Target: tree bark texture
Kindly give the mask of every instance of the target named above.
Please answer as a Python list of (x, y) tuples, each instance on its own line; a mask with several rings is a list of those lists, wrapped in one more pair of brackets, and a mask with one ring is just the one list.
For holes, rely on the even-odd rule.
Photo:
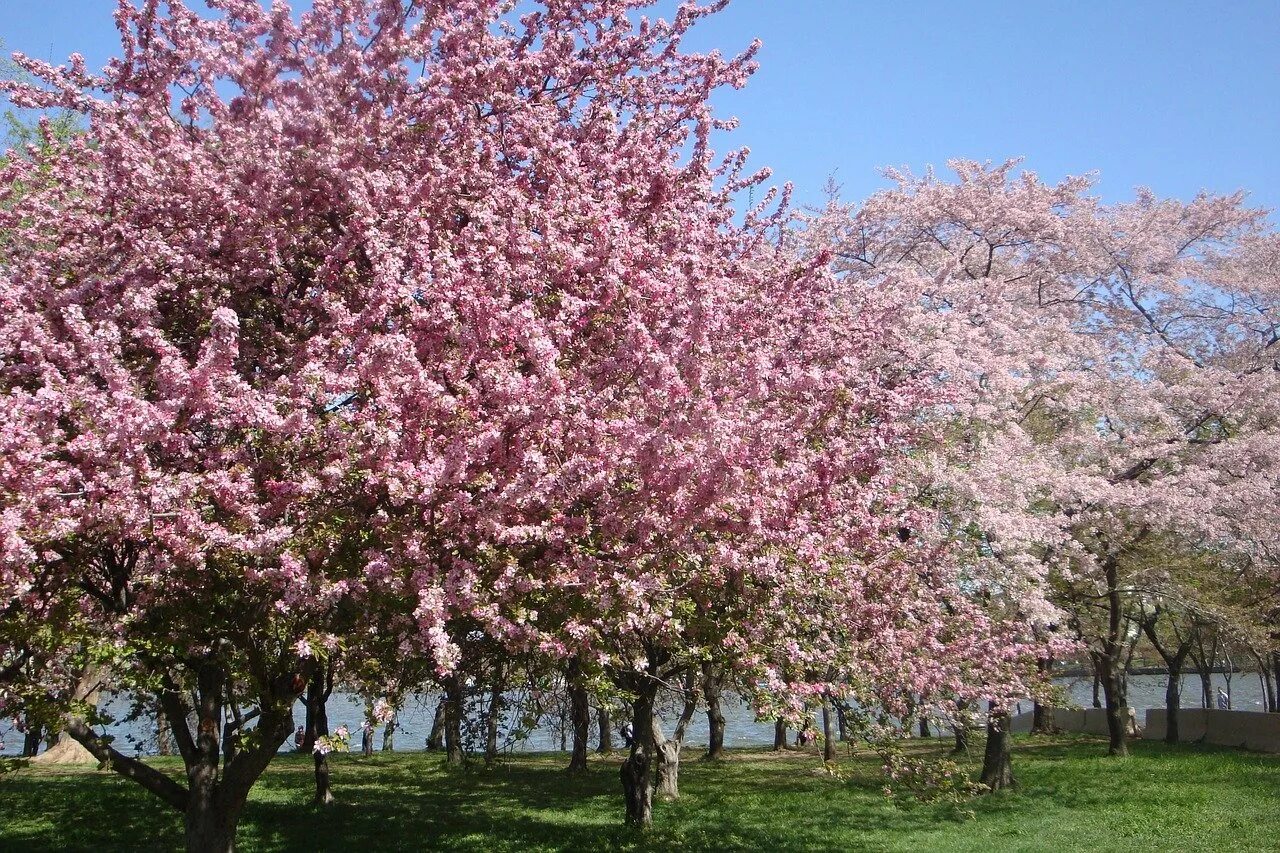
[(630, 754), (622, 764), (620, 774), (624, 792), (627, 824), (640, 828), (648, 828), (652, 823), (653, 787), (653, 768), (657, 747), (653, 735), (655, 728), (652, 724), (657, 685), (642, 684), (632, 704), (635, 733)]
[(430, 751), (438, 751), (444, 748), (446, 710), (447, 704), (447, 698), (443, 697), (437, 703), (433, 718), (432, 726), (426, 742), (426, 748)]
[(987, 739), (980, 781), (994, 791), (1017, 786), (1013, 775), (1011, 762), (1010, 739), (1011, 719), (1007, 711), (1000, 709), (993, 701), (989, 706), (987, 729)]
[(390, 752), (394, 750), (394, 736), (398, 719), (398, 714), (393, 713), (384, 728), (381, 744), (381, 751)]
[(589, 698), (580, 661), (574, 658), (568, 668), (567, 679), (571, 710), (570, 714), (573, 732), (571, 758), (567, 769), (571, 773), (584, 772), (587, 768), (587, 758), (590, 723), (590, 713)]
[(705, 759), (710, 760), (718, 760), (723, 758), (725, 754), (724, 742), (726, 722), (721, 705), (723, 690), (723, 673), (719, 668), (709, 662), (703, 664), (703, 693), (706, 700), (709, 732), (708, 749)]
[(599, 738), (597, 750), (599, 754), (610, 754), (613, 750), (611, 713), (607, 705), (601, 704), (597, 711), (597, 722)]
[(456, 674), (444, 679), (445, 693), (444, 736), (447, 764), (461, 764), (465, 758), (462, 744), (461, 727), (464, 699), (461, 680)]
[(834, 717), (829, 699), (824, 699), (822, 706), (822, 718), (824, 742), (823, 747), (823, 756), (824, 762), (834, 762), (837, 757), (837, 736)]

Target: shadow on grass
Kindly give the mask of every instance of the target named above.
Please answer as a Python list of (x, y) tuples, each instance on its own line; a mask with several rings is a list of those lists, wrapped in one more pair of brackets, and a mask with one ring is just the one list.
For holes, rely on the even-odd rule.
[[(680, 800), (655, 805), (655, 828), (642, 835), (623, 826), (619, 758), (593, 760), (587, 773), (568, 775), (560, 755), (521, 756), (492, 767), (445, 768), (438, 757), (419, 754), (335, 757), (332, 761), (336, 804), (321, 810), (309, 805), (313, 783), (309, 756), (281, 756), (256, 787), (239, 829), (241, 850), (373, 851), (394, 850), (815, 850), (974, 849), (989, 838), (1010, 849), (1047, 849), (1009, 841), (1033, 829), (1049, 840), (1085, 831), (1088, 821), (1113, 821), (1136, 848), (1148, 837), (1159, 838), (1170, 810), (1191, 820), (1218, 813), (1228, 815), (1206, 831), (1229, 849), (1236, 820), (1240, 840), (1250, 831), (1277, 832), (1276, 819), (1260, 806), (1271, 827), (1258, 826), (1252, 805), (1272, 803), (1280, 792), (1278, 758), (1209, 747), (1175, 747), (1139, 742), (1129, 760), (1106, 759), (1104, 742), (1087, 738), (1019, 738), (1013, 762), (1022, 786), (1017, 793), (987, 796), (969, 804), (975, 820), (957, 824), (954, 808), (925, 804), (899, 809), (884, 799), (878, 757), (867, 752), (843, 759), (844, 781), (823, 774), (815, 755), (735, 755), (725, 762), (682, 761)], [(171, 850), (181, 846), (181, 819), (133, 785), (109, 774), (25, 772), (0, 782), (0, 850)], [(946, 754), (945, 741), (912, 745), (919, 754)], [(1188, 822), (1174, 826), (1192, 843), (1198, 829)]]

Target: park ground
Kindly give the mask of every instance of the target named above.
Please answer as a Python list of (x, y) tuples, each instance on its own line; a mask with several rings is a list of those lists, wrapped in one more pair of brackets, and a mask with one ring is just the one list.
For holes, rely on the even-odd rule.
[[(308, 756), (281, 756), (255, 788), (237, 837), (241, 851), (386, 850), (527, 851), (576, 850), (953, 851), (1090, 850), (1280, 850), (1280, 757), (1209, 747), (1139, 742), (1128, 759), (1107, 759), (1103, 741), (1075, 736), (1016, 738), (1013, 761), (1020, 789), (976, 799), (965, 804), (898, 802), (885, 798), (879, 757), (869, 752), (842, 755), (838, 775), (825, 774), (817, 755), (739, 751), (721, 763), (700, 762), (690, 750), (681, 765), (681, 799), (656, 805), (654, 829), (642, 835), (621, 826), (620, 756), (594, 759), (586, 775), (568, 776), (563, 755), (517, 755), (489, 768), (446, 769), (437, 754), (332, 755), (336, 803), (321, 811), (309, 805), (312, 779)], [(181, 819), (129, 782), (104, 771), (27, 769), (0, 779), (0, 851), (176, 850), (181, 848)], [(941, 740), (912, 748), (944, 754)], [(968, 763), (975, 765), (982, 751), (978, 742)], [(179, 771), (175, 760), (158, 762)]]

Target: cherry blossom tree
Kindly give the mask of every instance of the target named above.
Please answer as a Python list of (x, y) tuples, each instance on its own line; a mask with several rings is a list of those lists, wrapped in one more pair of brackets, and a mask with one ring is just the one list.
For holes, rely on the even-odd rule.
[(906, 294), (919, 308), (912, 327), (921, 355), (945, 374), (955, 397), (942, 416), (951, 425), (922, 482), (976, 526), (992, 558), (1021, 570), (1010, 575), (1009, 593), (1052, 572), (1076, 593), (1058, 602), (1078, 617), (1100, 605), (1104, 618), (1083, 636), (1103, 676), (1113, 753), (1124, 753), (1122, 660), (1131, 581), (1122, 576), (1127, 553), (1159, 534), (1196, 536), (1249, 554), (1273, 537), (1277, 455), (1277, 239), (1260, 212), (1244, 207), (1243, 196), (1200, 195), (1188, 203), (1159, 199), (1144, 189), (1133, 202), (1107, 205), (1090, 196), (1087, 177), (1047, 184), (1010, 162), (995, 166), (956, 161), (956, 182), (893, 172), (894, 186), (855, 208), (834, 201), (812, 221), (806, 240), (835, 249), (839, 271), (865, 286), (870, 300)]
[(281, 2), (210, 0), (203, 16), (181, 2), (118, 4), (123, 56), (95, 76), (76, 55), (64, 67), (18, 58), (35, 82), (5, 85), (20, 107), (72, 110), (88, 123), (84, 136), (7, 160), (0, 174), (1, 495), (0, 592), (6, 606), (37, 610), (61, 595), (93, 629), (84, 653), (107, 665), (119, 686), (158, 697), (187, 770), (184, 785), (113, 748), (86, 709), (67, 709), (63, 725), (92, 752), (184, 813), (190, 850), (229, 850), (248, 791), (292, 730), (292, 703), (333, 655), (389, 654), (455, 680), (464, 650), (478, 646), (566, 661), (611, 679), (631, 697), (639, 736), (622, 772), (631, 822), (646, 825), (663, 741), (652, 714), (657, 688), (717, 655), (782, 703), (832, 694), (863, 668), (881, 695), (954, 692), (975, 665), (986, 691), (1006, 695), (1021, 645), (977, 609), (964, 566), (929, 534), (904, 543), (900, 530), (938, 527), (905, 476), (940, 380), (895, 330), (905, 301), (866, 302), (862, 288), (780, 243), (787, 201), (772, 194), (740, 220), (733, 199), (769, 178), (746, 170), (746, 151), (715, 155), (711, 134), (732, 127), (708, 106), (713, 90), (746, 82), (755, 47), (734, 58), (682, 52), (683, 35), (724, 3), (681, 5), (670, 22), (646, 19), (630, 0), (545, 2), (522, 13), (497, 1), (319, 0), (297, 17)]

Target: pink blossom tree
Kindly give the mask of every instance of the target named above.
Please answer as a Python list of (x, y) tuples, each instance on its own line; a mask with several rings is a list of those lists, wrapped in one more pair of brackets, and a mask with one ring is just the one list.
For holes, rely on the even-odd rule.
[[(966, 619), (964, 583), (924, 538), (906, 548), (897, 533), (926, 513), (901, 477), (938, 378), (889, 332), (897, 305), (864, 306), (859, 289), (775, 245), (786, 211), (771, 198), (739, 224), (732, 199), (768, 176), (745, 173), (745, 151), (715, 157), (710, 92), (746, 82), (754, 48), (735, 58), (681, 52), (684, 33), (723, 4), (681, 6), (671, 22), (636, 19), (639, 2), (547, 2), (517, 17), (506, 3), (325, 0), (296, 18), (283, 3), (211, 0), (203, 17), (180, 2), (119, 3), (123, 55), (95, 77), (76, 56), (65, 67), (18, 59), (38, 82), (5, 87), (20, 106), (72, 109), (88, 121), (85, 137), (8, 161), (0, 172), (0, 339), (2, 347), (0, 592), (6, 605), (34, 609), (69, 595), (98, 638), (85, 653), (106, 661), (120, 686), (158, 696), (186, 766), (185, 785), (120, 752), (75, 713), (63, 723), (92, 752), (184, 813), (190, 849), (228, 850), (249, 789), (292, 729), (291, 704), (334, 650), (386, 654), (387, 644), (447, 680), (468, 642), (577, 662), (609, 675), (632, 696), (640, 738), (623, 771), (630, 820), (647, 824), (661, 736), (650, 722), (657, 686), (721, 650), (773, 695), (828, 694), (872, 662), (880, 692), (950, 690), (973, 655), (1008, 647), (993, 621)], [(1000, 691), (1005, 668), (993, 666), (985, 681)]]
[(855, 208), (835, 202), (813, 220), (806, 239), (836, 252), (838, 270), (866, 288), (869, 300), (905, 295), (920, 308), (911, 326), (918, 355), (946, 375), (955, 398), (940, 416), (950, 425), (922, 480), (978, 529), (992, 558), (1021, 570), (1009, 575), (1010, 593), (1023, 581), (1042, 585), (1050, 572), (1071, 595), (1058, 600), (1069, 610), (1104, 678), (1113, 753), (1124, 753), (1122, 654), (1126, 632), (1126, 599), (1139, 584), (1125, 575), (1126, 553), (1159, 532), (1193, 536), (1249, 553), (1274, 534), (1274, 495), (1280, 456), (1277, 452), (1277, 239), (1260, 212), (1244, 207), (1242, 195), (1203, 195), (1183, 204), (1140, 191), (1134, 202), (1106, 206), (1088, 194), (1090, 180), (1080, 177), (1049, 185), (1007, 163), (994, 167), (958, 160), (955, 183), (891, 172), (896, 185)]

